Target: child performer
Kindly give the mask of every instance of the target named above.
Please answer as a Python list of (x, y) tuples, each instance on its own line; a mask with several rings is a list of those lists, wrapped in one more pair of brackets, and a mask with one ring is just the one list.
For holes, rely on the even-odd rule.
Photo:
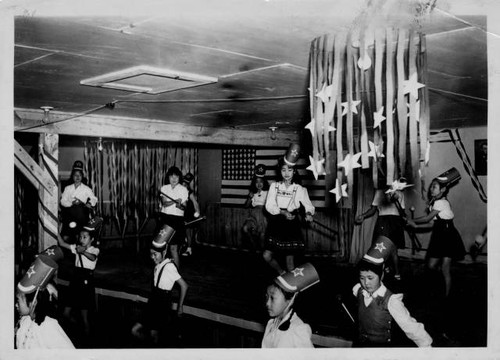
[(448, 297), (451, 289), (451, 273), (450, 269), (452, 260), (462, 260), (465, 255), (465, 249), (460, 235), (453, 223), (454, 214), (447, 198), (450, 186), (459, 179), (458, 171), (453, 168), (432, 180), (428, 191), (429, 205), (429, 214), (412, 220), (408, 220), (408, 224), (413, 227), (418, 227), (418, 224), (424, 224), (433, 221), (432, 233), (427, 252), (427, 265), (430, 270), (436, 270), (440, 264), (445, 283), (445, 297)]
[(181, 185), (182, 179), (182, 173), (177, 167), (173, 166), (167, 170), (167, 176), (169, 180), (169, 184), (162, 186), (160, 190), (160, 200), (161, 204), (160, 221), (160, 225), (167, 224), (175, 230), (175, 234), (168, 245), (172, 258), (177, 267), (180, 267), (179, 250), (179, 245), (182, 244), (185, 238), (184, 213), (187, 203), (189, 194), (187, 188)]
[(46, 256), (42, 253), (35, 260), (25, 275), (17, 285), (16, 302), (16, 308), (20, 317), (15, 331), (16, 338), (15, 345), (17, 349), (74, 349), (72, 342), (61, 327), (55, 318), (57, 312), (56, 307), (57, 289), (48, 282), (52, 279), (59, 265), (50, 256)]
[[(190, 221), (196, 219), (200, 217), (200, 207), (193, 190), (189, 184), (194, 180), (194, 175), (191, 173), (187, 173), (184, 177), (183, 175), (182, 183), (188, 190), (188, 200), (187, 206), (185, 212), (185, 217), (186, 221)], [(187, 246), (186, 250), (181, 254), (184, 256), (188, 256), (192, 255), (192, 244), (198, 230), (198, 226), (197, 225), (186, 228), (186, 238)]]
[(283, 252), (286, 257), (286, 270), (291, 271), (294, 267), (294, 257), (297, 252), (304, 249), (305, 245), (302, 238), (302, 233), (300, 221), (297, 215), (301, 204), (305, 207), (305, 220), (309, 222), (313, 220), (315, 209), (310, 200), (308, 194), (307, 189), (296, 183), (295, 178), (296, 172), (295, 165), (298, 159), (300, 149), (298, 144), (291, 144), (284, 157), (278, 160), (278, 170), (281, 175), (281, 180), (271, 185), (266, 202), (265, 208), (271, 216), (269, 217), (268, 234), (263, 257), (267, 263), (280, 274), (284, 271), (274, 257), (276, 252)]
[[(354, 222), (361, 224), (365, 218), (372, 217), (378, 210), (378, 216), (373, 235), (373, 242), (377, 241), (380, 235), (389, 238), (394, 244), (393, 250), (389, 258), (390, 262), (394, 269), (394, 277), (397, 281), (401, 279), (399, 267), (398, 248), (404, 248), (405, 242), (405, 236), (404, 232), (405, 222), (405, 216), (404, 212), (405, 206), (404, 196), (403, 192), (404, 188), (409, 186), (405, 178), (401, 178), (385, 191), (381, 189), (376, 190), (371, 207), (365, 212), (357, 217)], [(396, 201), (399, 202), (399, 207), (396, 205)]]
[(167, 344), (168, 340), (168, 332), (171, 331), (173, 319), (172, 312), (172, 292), (173, 286), (177, 283), (180, 287), (180, 292), (177, 310), (177, 316), (180, 317), (183, 313), (183, 306), (188, 287), (187, 283), (180, 275), (175, 264), (170, 259), (166, 257), (167, 251), (167, 243), (160, 240), (160, 242), (153, 241), (150, 252), (150, 255), (155, 265), (154, 269), (152, 289), (150, 295), (147, 305), (145, 324), (137, 323), (132, 327), (132, 334), (137, 337), (144, 338), (144, 326), (148, 329), (149, 335), (155, 346)]
[(75, 255), (75, 265), (69, 287), (69, 291), (70, 295), (63, 314), (67, 319), (71, 319), (71, 312), (72, 308), (79, 309), (83, 321), (84, 331), (86, 337), (90, 336), (90, 330), (89, 311), (94, 311), (95, 305), (94, 269), (95, 269), (100, 250), (92, 245), (95, 235), (102, 223), (102, 218), (95, 217), (80, 231), (78, 244), (71, 245), (67, 243), (59, 236), (58, 240), (60, 246), (69, 250)]
[(253, 239), (257, 238), (261, 247), (265, 238), (265, 233), (267, 226), (267, 219), (264, 212), (264, 208), (266, 201), (269, 188), (269, 184), (265, 176), (266, 169), (264, 165), (258, 164), (255, 169), (255, 174), (251, 182), (249, 190), (249, 194), (246, 202), (245, 207), (250, 209), (248, 216), (243, 225), (242, 229), (244, 236), (250, 243), (250, 247), (254, 247), (255, 243)]
[(387, 237), (380, 237), (364, 257), (358, 262), (359, 282), (353, 288), (353, 293), (358, 303), (358, 337), (352, 346), (359, 347), (384, 347), (399, 346), (392, 341), (393, 331), (393, 319), (411, 341), (412, 340), (418, 347), (429, 347), (432, 343), (432, 339), (425, 329), (424, 325), (413, 319), (402, 301), (403, 294), (394, 294), (386, 288), (382, 281), (384, 274), (384, 258), (388, 258), (390, 249), (394, 245)]
[(310, 263), (306, 263), (274, 279), (273, 283), (268, 286), (266, 294), (266, 308), (271, 318), (268, 322), (266, 326), (262, 343), (262, 348), (314, 348), (311, 340), (312, 332), (311, 327), (300, 319), (294, 311), (294, 302), (298, 293), (319, 282), (319, 277), (315, 269)]

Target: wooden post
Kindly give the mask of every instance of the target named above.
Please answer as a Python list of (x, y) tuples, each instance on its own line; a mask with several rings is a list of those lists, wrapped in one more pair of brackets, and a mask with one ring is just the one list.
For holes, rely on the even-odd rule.
[(58, 159), (59, 151), (58, 146), (59, 134), (40, 133), (39, 138), (39, 164), (44, 173), (52, 179), (53, 183), (53, 190), (50, 192), (39, 186), (38, 198), (39, 240), (39, 251), (43, 251), (47, 247), (57, 244), (57, 235), (59, 231), (58, 210), (59, 197), (58, 188)]

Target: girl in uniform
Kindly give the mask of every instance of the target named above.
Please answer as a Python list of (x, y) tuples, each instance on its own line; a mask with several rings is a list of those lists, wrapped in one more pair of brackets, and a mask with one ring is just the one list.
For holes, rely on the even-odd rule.
[(278, 162), (278, 170), (281, 176), (281, 180), (271, 185), (268, 194), (265, 207), (269, 214), (268, 233), (263, 256), (265, 261), (275, 270), (280, 274), (284, 272), (281, 266), (275, 258), (276, 252), (284, 253), (286, 260), (286, 270), (291, 271), (294, 267), (294, 258), (297, 253), (304, 250), (305, 245), (302, 238), (301, 224), (298, 215), (299, 208), (303, 205), (305, 209), (305, 220), (309, 222), (313, 220), (315, 209), (309, 198), (307, 189), (296, 183), (296, 172), (295, 165), (298, 159), (299, 148), (297, 144), (292, 144), (288, 150), (284, 158), (280, 158)]

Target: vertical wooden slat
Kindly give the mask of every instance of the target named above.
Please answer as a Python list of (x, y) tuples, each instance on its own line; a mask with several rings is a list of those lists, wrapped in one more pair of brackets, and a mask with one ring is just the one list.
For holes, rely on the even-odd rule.
[(394, 139), (393, 116), (394, 87), (393, 80), (393, 38), (392, 34), (393, 30), (390, 28), (386, 28), (386, 107), (387, 144), (386, 159), (387, 157), (386, 178), (386, 184), (389, 185), (394, 181)]
[(400, 27), (398, 37), (396, 63), (397, 67), (397, 105), (398, 127), (398, 160), (399, 158), (398, 167), (396, 170), (397, 176), (403, 174), (405, 170), (406, 159), (407, 135), (407, 125), (408, 121), (407, 116), (407, 105), (403, 85), (407, 75), (405, 69), (404, 58), (406, 50), (406, 30), (401, 28)]

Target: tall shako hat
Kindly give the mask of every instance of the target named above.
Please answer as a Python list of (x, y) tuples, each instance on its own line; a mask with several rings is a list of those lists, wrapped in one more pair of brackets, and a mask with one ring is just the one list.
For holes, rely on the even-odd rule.
[(95, 217), (90, 219), (89, 222), (82, 228), (84, 229), (91, 232), (99, 230), (100, 226), (101, 227), (103, 220), (103, 218), (97, 216)]
[(455, 184), (461, 179), (461, 175), (455, 167), (452, 167), (452, 168), (446, 171), (440, 175), (435, 178), (439, 183), (447, 187), (448, 187)]
[(56, 262), (57, 262), (64, 258), (64, 255), (62, 250), (59, 246), (55, 245), (49, 247), (37, 255), (39, 256), (44, 256)]
[(191, 173), (187, 173), (187, 174), (183, 176), (183, 180), (182, 181), (188, 184), (194, 179), (194, 175)]
[(26, 294), (32, 293), (38, 289), (43, 289), (51, 279), (55, 272), (58, 268), (58, 264), (51, 258), (41, 254), (35, 260), (31, 265), (17, 286), (20, 291)]
[(299, 158), (300, 152), (300, 145), (296, 143), (291, 143), (284, 156), (284, 161), (287, 165), (292, 166), (296, 165), (297, 162)]
[(367, 252), (363, 257), (363, 259), (372, 263), (377, 264), (383, 264), (388, 258), (392, 251), (395, 246), (393, 242), (388, 238), (384, 236), (378, 236), (377, 238)]
[(265, 165), (261, 164), (257, 164), (255, 167), (255, 176), (260, 177), (264, 177), (266, 172), (266, 168)]
[(79, 160), (78, 160), (74, 162), (72, 169), (72, 171), (77, 170), (79, 170), (83, 172), (83, 162)]
[(159, 249), (156, 251), (163, 251), (166, 247), (166, 246), (174, 235), (175, 234), (175, 230), (171, 227), (169, 225), (165, 224), (160, 230), (153, 240), (152, 243), (152, 248), (154, 248)]
[(288, 292), (295, 293), (300, 292), (319, 282), (320, 281), (319, 276), (316, 270), (313, 265), (309, 263), (305, 263), (305, 264), (298, 266), (291, 271), (279, 276), (275, 278), (274, 283), (284, 290)]

